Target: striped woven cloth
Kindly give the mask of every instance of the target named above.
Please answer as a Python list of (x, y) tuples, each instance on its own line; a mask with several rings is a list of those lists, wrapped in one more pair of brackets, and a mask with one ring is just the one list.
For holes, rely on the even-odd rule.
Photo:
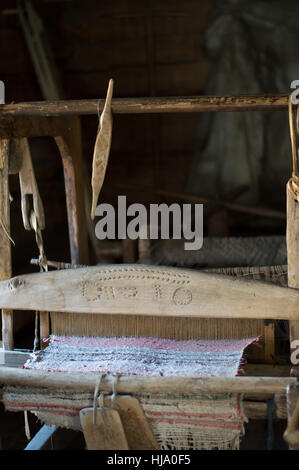
[[(51, 336), (48, 347), (42, 351), (34, 354), (24, 367), (33, 370), (85, 373), (120, 373), (126, 375), (151, 376), (222, 376), (231, 377), (239, 374), (243, 352), (246, 347), (257, 340), (256, 338), (229, 340), (196, 340), (178, 341), (159, 338), (96, 338)], [(237, 449), (243, 432), (244, 417), (238, 395), (221, 394), (216, 396), (201, 395), (197, 396), (177, 395), (174, 390), (172, 395), (138, 395), (145, 414), (162, 449)], [(29, 410), (36, 414), (41, 421), (72, 429), (80, 430), (79, 410), (93, 405), (93, 393), (58, 390), (53, 391), (41, 386), (39, 389), (27, 389), (16, 387), (8, 387), (4, 390), (3, 401), (7, 411)]]

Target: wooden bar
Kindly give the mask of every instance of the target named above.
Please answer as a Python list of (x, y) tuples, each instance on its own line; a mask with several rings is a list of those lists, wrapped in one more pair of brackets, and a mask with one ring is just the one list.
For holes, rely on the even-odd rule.
[[(119, 394), (166, 393), (186, 393), (194, 395), (201, 393), (228, 393), (281, 394), (285, 394), (288, 385), (297, 383), (295, 378), (265, 377), (155, 377), (121, 376), (118, 381), (117, 390)], [(95, 385), (98, 382), (99, 374), (77, 374), (57, 372), (43, 372), (39, 371), (2, 367), (0, 367), (0, 385), (9, 385), (35, 387), (45, 387), (51, 389), (57, 389), (87, 391), (94, 391)], [(102, 383), (101, 390), (111, 393), (115, 378), (111, 376), (106, 376)]]
[(286, 430), (284, 434), (284, 438), (289, 445), (292, 450), (299, 450), (299, 386), (298, 382), (290, 384), (287, 388), (287, 401), (288, 421), (288, 425)]
[[(112, 101), (112, 114), (136, 114), (159, 113), (204, 112), (233, 111), (264, 111), (268, 110), (275, 111), (286, 110), (288, 105), (288, 95), (284, 94), (269, 94), (265, 95), (214, 96), (168, 97), (123, 98), (114, 98)], [(0, 120), (12, 116), (59, 116), (77, 114), (81, 115), (90, 114), (97, 114), (97, 106), (99, 102), (99, 110), (102, 111), (105, 99), (84, 99), (82, 100), (64, 100), (8, 104), (0, 105)]]

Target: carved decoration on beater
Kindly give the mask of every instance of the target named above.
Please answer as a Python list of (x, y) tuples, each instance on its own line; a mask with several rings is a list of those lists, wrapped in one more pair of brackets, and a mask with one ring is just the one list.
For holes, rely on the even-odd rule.
[(100, 116), (98, 109), (99, 123), (94, 150), (92, 168), (92, 177), (91, 181), (92, 189), (92, 198), (91, 219), (94, 219), (98, 199), (104, 180), (111, 146), (112, 130), (112, 119), (111, 104), (113, 92), (113, 80), (110, 78), (104, 108)]

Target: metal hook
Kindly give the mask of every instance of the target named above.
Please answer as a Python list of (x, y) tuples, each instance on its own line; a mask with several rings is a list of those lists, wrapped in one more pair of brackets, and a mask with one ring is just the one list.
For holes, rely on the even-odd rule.
[(113, 409), (117, 406), (122, 409), (127, 410), (128, 410), (128, 408), (120, 403), (121, 402), (116, 403), (115, 401), (117, 396), (117, 386), (119, 382), (119, 379), (121, 375), (121, 373), (118, 373), (114, 374), (114, 380), (112, 386), (112, 391), (111, 406)]

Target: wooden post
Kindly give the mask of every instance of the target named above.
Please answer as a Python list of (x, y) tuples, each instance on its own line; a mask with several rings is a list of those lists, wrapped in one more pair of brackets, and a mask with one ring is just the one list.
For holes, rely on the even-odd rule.
[(268, 363), (272, 363), (274, 362), (275, 350), (275, 324), (274, 322), (270, 320), (271, 321), (265, 321), (264, 328), (264, 350), (265, 362)]
[(121, 241), (122, 255), (123, 263), (127, 264), (131, 264), (135, 263), (136, 259), (136, 251), (137, 245), (135, 241), (128, 238)]
[(79, 118), (75, 116), (65, 120), (65, 130), (63, 135), (55, 137), (55, 139), (61, 155), (64, 171), (65, 186), (68, 218), (70, 247), (71, 255), (71, 262), (75, 264), (88, 264), (88, 243), (85, 212), (84, 193), (84, 184), (82, 158), (81, 127)]
[[(3, 280), (11, 277), (12, 273), (11, 266), (11, 242), (5, 232), (6, 229), (9, 233), (10, 227), (9, 192), (8, 178), (9, 168), (9, 139), (1, 139), (0, 142), (0, 216), (2, 220), (0, 231), (0, 279)], [(14, 348), (13, 335), (13, 311), (2, 309), (2, 339), (4, 350), (11, 350)]]

